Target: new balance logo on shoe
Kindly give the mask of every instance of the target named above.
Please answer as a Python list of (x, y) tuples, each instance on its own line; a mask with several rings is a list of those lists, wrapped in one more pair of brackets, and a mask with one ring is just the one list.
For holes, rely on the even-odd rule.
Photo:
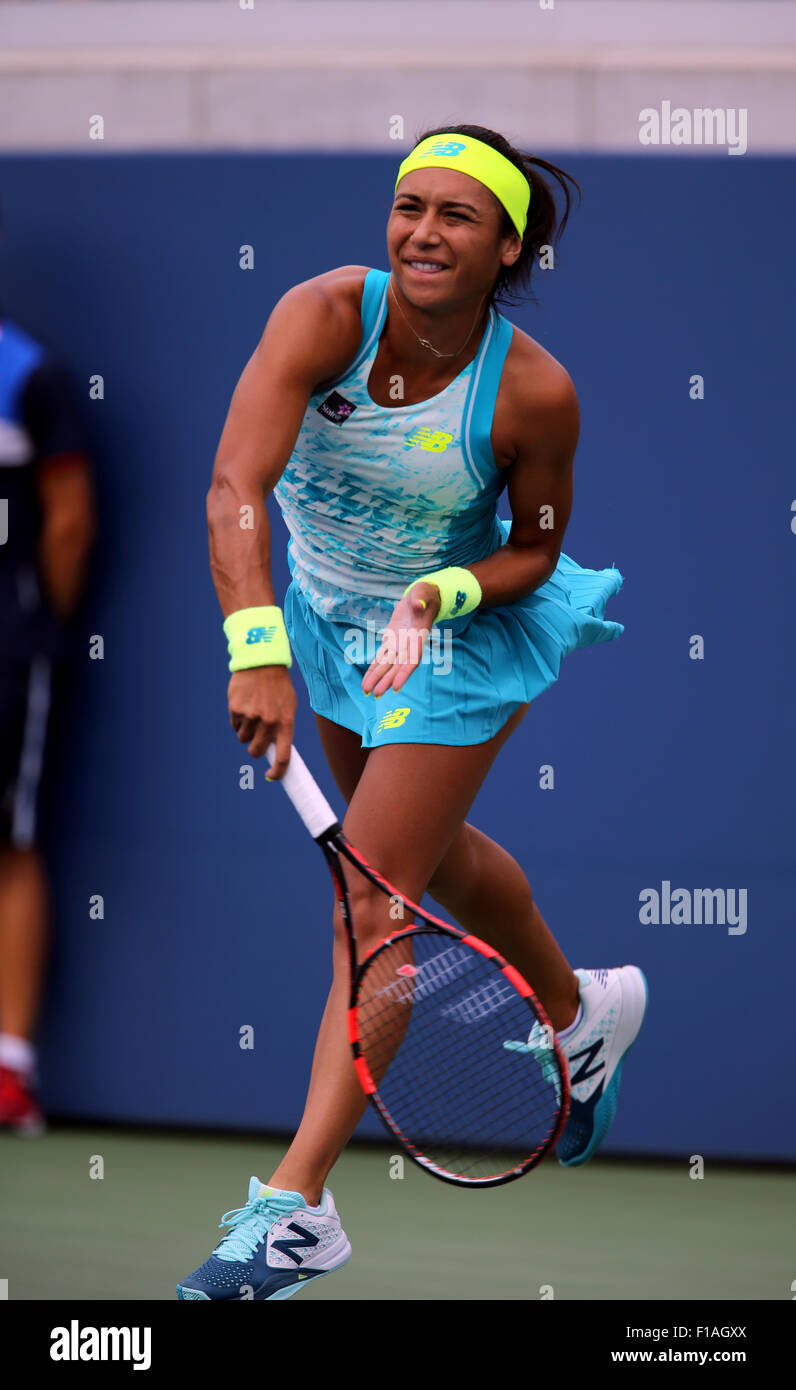
[(604, 1045), (604, 1039), (602, 1037), (588, 1047), (573, 1055), (569, 1060), (570, 1066), (580, 1058), (585, 1058), (575, 1075), (570, 1072), (570, 1085), (574, 1086), (596, 1075), (605, 1068), (605, 1063), (602, 1059), (597, 1066), (593, 1066)]
[(299, 1250), (310, 1250), (319, 1244), (319, 1238), (306, 1229), (301, 1227), (297, 1223), (291, 1222), (288, 1227), (299, 1239), (286, 1237), (282, 1239), (272, 1241), (272, 1249), (278, 1250), (293, 1260), (297, 1266), (302, 1263), (302, 1257), (295, 1252)]

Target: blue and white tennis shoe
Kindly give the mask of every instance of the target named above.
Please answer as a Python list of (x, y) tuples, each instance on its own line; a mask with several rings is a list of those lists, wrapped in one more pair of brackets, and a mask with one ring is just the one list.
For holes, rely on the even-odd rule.
[(555, 1151), (562, 1166), (580, 1166), (591, 1158), (605, 1137), (615, 1116), (623, 1063), (640, 1030), (647, 1004), (647, 987), (644, 975), (638, 967), (631, 965), (607, 970), (576, 970), (583, 1016), (575, 1032), (556, 1037), (568, 1065), (571, 1094), (569, 1119)]
[(246, 1206), (225, 1213), (219, 1226), (231, 1228), (204, 1264), (176, 1286), (179, 1300), (269, 1301), (287, 1299), (314, 1280), (341, 1267), (351, 1256), (351, 1247), (335, 1207), (332, 1193), (324, 1187), (320, 1205), (309, 1208), (301, 1194), (266, 1186), (254, 1175), (250, 1180)]

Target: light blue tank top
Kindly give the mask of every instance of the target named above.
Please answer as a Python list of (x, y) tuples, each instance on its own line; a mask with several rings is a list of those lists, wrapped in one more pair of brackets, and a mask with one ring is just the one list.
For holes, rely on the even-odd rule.
[(496, 519), (497, 499), (507, 479), (494, 462), (490, 436), (500, 377), (513, 333), (512, 324), (492, 307), (477, 355), (441, 393), (421, 403), (385, 408), (373, 402), (366, 387), (386, 318), (389, 273), (371, 268), (365, 278), (362, 302), (362, 338), (357, 356), (341, 378), (311, 396), (291, 457), (274, 492), (290, 533), (288, 559), (291, 575), (312, 608), (327, 620), (384, 626), (407, 585), (426, 572), (450, 565), (469, 565), (487, 557), (504, 541)]

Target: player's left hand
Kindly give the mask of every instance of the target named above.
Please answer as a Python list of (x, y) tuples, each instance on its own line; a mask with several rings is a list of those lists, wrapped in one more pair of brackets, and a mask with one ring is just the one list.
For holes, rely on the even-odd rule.
[(389, 689), (398, 693), (422, 659), (422, 652), (440, 605), (440, 594), (437, 585), (418, 583), (395, 606), (389, 623), (385, 629), (379, 649), (363, 678), (361, 687), (364, 694), (372, 694), (377, 699)]

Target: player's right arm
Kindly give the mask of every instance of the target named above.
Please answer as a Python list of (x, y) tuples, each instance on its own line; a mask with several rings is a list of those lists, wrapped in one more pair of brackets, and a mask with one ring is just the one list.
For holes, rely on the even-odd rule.
[[(360, 299), (365, 268), (351, 265), (294, 286), (276, 304), (261, 339), (236, 385), (217, 452), (207, 502), (211, 572), (224, 617), (242, 608), (275, 604), (271, 567), (271, 539), (265, 499), (277, 483), (292, 453), (311, 394), (323, 382), (335, 380), (355, 357), (361, 337)], [(297, 699), (287, 667), (267, 666), (232, 673), (228, 689), (229, 720), (252, 757), (262, 756), (271, 741), (276, 742), (277, 758), (271, 775), (281, 778), (288, 764)]]

